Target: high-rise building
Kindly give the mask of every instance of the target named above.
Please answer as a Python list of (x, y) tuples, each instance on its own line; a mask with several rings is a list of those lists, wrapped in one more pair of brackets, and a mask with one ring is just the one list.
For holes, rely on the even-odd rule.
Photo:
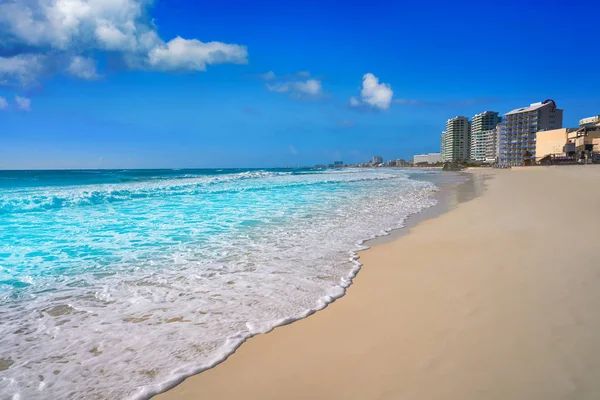
[(446, 121), (446, 130), (442, 136), (442, 145), (443, 149), (442, 158), (443, 161), (465, 161), (469, 160), (470, 139), (470, 124), (468, 118), (463, 116), (457, 116)]
[(444, 130), (441, 134), (440, 152), (441, 156), (441, 161), (447, 161), (444, 159), (445, 149), (445, 139), (446, 133)]
[(550, 100), (542, 102), (534, 103), (529, 106), (513, 110), (505, 114), (500, 133), (499, 163), (503, 165), (522, 165), (526, 159), (536, 160), (536, 132), (562, 128), (563, 110), (557, 109), (554, 101)]
[(376, 165), (383, 163), (383, 161), (382, 157), (378, 156), (374, 156), (373, 159), (373, 164)]
[(497, 141), (496, 126), (500, 123), (501, 119), (498, 112), (487, 111), (477, 114), (471, 119), (471, 125), (470, 160), (477, 162), (494, 162), (496, 158), (497, 148)]

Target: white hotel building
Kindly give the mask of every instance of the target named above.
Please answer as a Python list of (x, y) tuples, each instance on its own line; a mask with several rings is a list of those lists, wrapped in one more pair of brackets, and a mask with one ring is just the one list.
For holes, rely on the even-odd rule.
[(513, 110), (506, 114), (500, 130), (499, 157), (499, 163), (502, 165), (522, 165), (526, 151), (530, 153), (532, 161), (536, 159), (536, 138), (537, 132), (557, 129), (562, 128), (563, 110), (557, 109), (554, 101), (550, 100), (542, 102), (534, 103), (529, 106)]
[(471, 161), (482, 163), (492, 163), (496, 161), (497, 151), (497, 134), (496, 127), (501, 121), (498, 112), (486, 111), (474, 116), (471, 121), (471, 128), (470, 157)]

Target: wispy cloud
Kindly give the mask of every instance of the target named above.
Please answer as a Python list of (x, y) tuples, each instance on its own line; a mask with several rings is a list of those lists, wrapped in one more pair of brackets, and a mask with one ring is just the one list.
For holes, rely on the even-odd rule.
[(298, 152), (296, 148), (292, 145), (290, 145), (289, 148), (289, 152), (293, 155), (298, 155)]
[(8, 100), (7, 102), (6, 98), (0, 96), (0, 110), (4, 110), (8, 108)]
[(18, 54), (10, 57), (0, 57), (0, 80), (6, 84), (11, 85), (18, 85), (29, 86), (35, 83), (40, 76), (50, 67), (47, 62), (47, 56), (40, 54)]
[(81, 79), (90, 80), (98, 79), (100, 76), (97, 71), (96, 67), (96, 63), (93, 59), (80, 56), (74, 56), (71, 60), (69, 66), (67, 67), (67, 71), (71, 76), (76, 77)]
[(266, 81), (271, 81), (276, 79), (277, 78), (276, 74), (272, 71), (268, 71), (268, 72), (259, 75), (260, 78)]
[(31, 99), (27, 98), (16, 95), (14, 97), (17, 108), (22, 111), (27, 111), (27, 112), (31, 111)]
[(262, 79), (267, 81), (266, 86), (267, 90), (271, 92), (290, 94), (292, 98), (305, 99), (311, 98), (313, 99), (322, 97), (323, 93), (322, 83), (320, 79), (311, 78), (309, 72), (303, 71), (293, 74), (278, 76), (271, 71), (267, 73), (260, 75)]
[(312, 96), (319, 96), (322, 92), (322, 85), (320, 81), (314, 79), (310, 79), (306, 81), (294, 82), (285, 82), (281, 83), (267, 84), (267, 88), (269, 91), (281, 93), (297, 93), (304, 94)]

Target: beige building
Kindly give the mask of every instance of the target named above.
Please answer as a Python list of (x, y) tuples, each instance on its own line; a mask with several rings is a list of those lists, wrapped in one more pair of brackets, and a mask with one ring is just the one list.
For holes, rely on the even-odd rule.
[(577, 131), (577, 128), (561, 128), (550, 130), (537, 132), (535, 144), (536, 144), (535, 154), (538, 161), (548, 155), (563, 156), (565, 155), (564, 148), (568, 141), (568, 137), (570, 133)]
[(600, 123), (600, 116), (592, 116), (594, 117), (589, 117), (582, 119), (579, 121), (579, 125), (580, 127), (589, 126), (594, 126)]
[(600, 154), (600, 123), (592, 126), (585, 126), (577, 130), (569, 135), (568, 142), (571, 143), (575, 143), (575, 150), (580, 154), (583, 152), (591, 152), (596, 154)]
[(547, 156), (552, 156), (563, 157), (567, 155), (565, 152), (565, 145), (572, 152), (576, 152), (578, 159), (583, 152), (591, 156), (590, 152), (597, 155), (600, 154), (600, 122), (594, 125), (585, 125), (580, 128), (564, 128), (537, 132), (536, 139), (536, 160), (538, 161)]

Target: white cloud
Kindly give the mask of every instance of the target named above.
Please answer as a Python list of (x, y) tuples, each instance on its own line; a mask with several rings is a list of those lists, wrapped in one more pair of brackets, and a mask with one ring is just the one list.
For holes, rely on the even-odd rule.
[(31, 99), (28, 98), (15, 95), (14, 99), (18, 109), (24, 111), (31, 111)]
[(277, 78), (276, 74), (272, 71), (270, 71), (266, 73), (260, 75), (260, 78), (266, 81), (271, 81), (276, 79)]
[(99, 75), (96, 68), (96, 63), (94, 59), (78, 56), (74, 56), (71, 60), (69, 65), (67, 68), (67, 73), (75, 77), (88, 80), (98, 79)]
[(206, 70), (206, 65), (221, 64), (226, 63), (243, 64), (247, 63), (247, 58), (248, 54), (245, 46), (215, 42), (204, 43), (194, 39), (188, 40), (178, 37), (163, 45), (155, 47), (149, 54), (149, 63), (151, 67), (158, 70), (167, 71), (177, 70), (200, 71)]
[(322, 94), (322, 85), (321, 81), (314, 79), (310, 79), (305, 81), (299, 81), (279, 82), (271, 84), (267, 84), (267, 88), (269, 91), (281, 93), (291, 93), (296, 95), (316, 97)]
[(35, 82), (39, 76), (43, 73), (46, 67), (45, 65), (46, 57), (38, 54), (22, 54), (11, 57), (0, 57), (0, 81), (5, 81), (10, 84), (16, 84), (29, 85)]
[(355, 97), (350, 97), (350, 106), (357, 107), (363, 104), (366, 104), (375, 108), (384, 110), (388, 109), (392, 101), (393, 91), (390, 85), (385, 83), (379, 83), (379, 79), (372, 73), (368, 73), (363, 76), (363, 80), (360, 100)]
[(320, 94), (322, 90), (322, 86), (320, 81), (314, 79), (310, 79), (305, 82), (300, 82), (296, 83), (296, 89), (301, 92), (304, 93), (315, 96)]
[[(149, 18), (147, 8), (154, 0), (32, 0), (4, 1), (0, 0), (0, 34), (2, 45), (14, 48), (26, 48), (37, 57), (43, 57), (47, 63), (60, 64), (68, 73), (86, 79), (93, 75), (88, 67), (85, 74), (72, 73), (71, 66), (66, 60), (87, 54), (91, 51), (109, 51), (121, 55), (126, 65), (131, 69), (139, 69), (163, 71), (204, 71), (207, 65), (228, 63), (241, 64), (247, 63), (247, 49), (243, 46), (218, 42), (204, 43), (195, 39), (186, 40), (180, 37), (167, 41), (160, 38), (154, 25)], [(51, 72), (57, 72), (55, 67)], [(23, 82), (23, 77), (17, 77)]]
[(8, 103), (6, 99), (6, 98), (0, 96), (0, 110), (4, 110), (8, 108)]

